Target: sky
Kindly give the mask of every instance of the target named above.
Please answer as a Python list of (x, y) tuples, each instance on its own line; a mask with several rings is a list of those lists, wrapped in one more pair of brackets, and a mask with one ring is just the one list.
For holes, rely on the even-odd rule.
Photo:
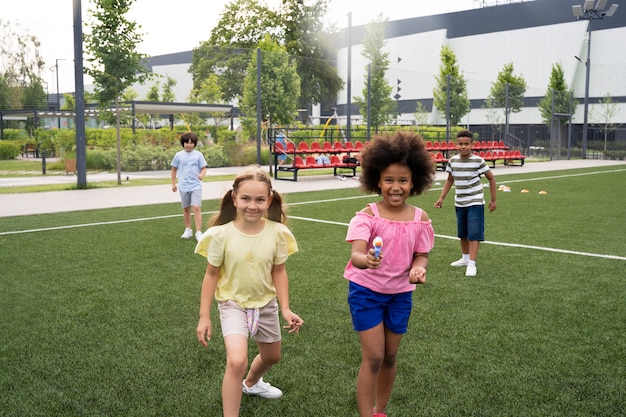
[[(126, 18), (137, 23), (142, 27), (137, 31), (142, 34), (143, 41), (137, 48), (137, 52), (151, 56), (192, 50), (209, 38), (212, 28), (216, 25), (225, 6), (231, 0), (135, 0)], [(46, 63), (46, 67), (42, 77), (47, 84), (49, 93), (64, 92), (74, 91), (73, 36), (73, 0), (3, 0), (0, 18), (5, 24), (8, 20), (14, 29), (18, 26), (20, 33), (37, 37), (41, 44), (40, 51)], [(478, 7), (481, 1), (469, 0), (330, 0), (327, 21), (340, 28), (348, 26), (348, 13), (352, 13), (352, 26), (367, 24), (381, 14), (390, 20), (394, 20), (468, 10)], [(83, 25), (88, 19), (91, 0), (81, 0)], [(265, 0), (266, 5), (277, 10), (282, 0)], [(85, 76), (84, 83), (88, 84), (92, 81)]]

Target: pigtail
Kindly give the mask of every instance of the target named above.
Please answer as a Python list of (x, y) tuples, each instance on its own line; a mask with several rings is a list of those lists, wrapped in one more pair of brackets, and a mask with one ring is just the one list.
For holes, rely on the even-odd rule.
[(268, 209), (267, 218), (276, 222), (282, 223), (286, 223), (286, 216), (285, 211), (283, 207), (283, 199), (280, 193), (272, 189), (271, 192), (272, 200)]
[(209, 223), (209, 227), (214, 226), (222, 225), (227, 223), (235, 219), (236, 215), (236, 209), (233, 203), (233, 190), (231, 187), (226, 193), (221, 200), (219, 212), (214, 216), (211, 219)]

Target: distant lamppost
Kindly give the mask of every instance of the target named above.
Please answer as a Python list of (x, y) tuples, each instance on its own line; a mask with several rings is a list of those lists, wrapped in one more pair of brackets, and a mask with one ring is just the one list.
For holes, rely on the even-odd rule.
[(588, 34), (587, 39), (588, 43), (586, 64), (586, 78), (584, 104), (584, 111), (582, 153), (582, 158), (586, 159), (587, 147), (588, 123), (589, 88), (590, 80), (590, 67), (591, 45), (592, 23), (593, 19), (603, 19), (606, 17), (612, 17), (618, 7), (617, 3), (612, 4), (608, 10), (604, 12), (607, 0), (593, 0), (585, 0), (583, 5), (573, 5), (572, 8), (574, 17), (579, 20), (589, 20), (588, 27)]
[[(66, 59), (55, 59), (56, 84), (56, 94), (57, 108), (57, 112), (61, 111), (60, 110), (60, 100), (59, 81), (59, 77), (58, 62)], [(60, 117), (57, 117), (58, 126), (59, 130), (61, 128), (61, 124)]]

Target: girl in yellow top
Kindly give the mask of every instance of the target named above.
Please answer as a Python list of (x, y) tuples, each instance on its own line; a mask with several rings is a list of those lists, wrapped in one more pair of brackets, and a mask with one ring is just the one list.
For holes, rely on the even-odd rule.
[[(217, 300), (226, 351), (227, 363), (222, 386), (223, 416), (238, 416), (241, 402), (242, 392), (266, 398), (281, 398), (281, 390), (263, 381), (262, 377), (281, 357), (281, 336), (278, 312), (279, 306), (290, 333), (297, 333), (304, 322), (289, 306), (288, 281), (285, 265), (287, 258), (298, 250), (294, 236), (284, 224), (285, 218), (281, 195), (272, 189), (270, 177), (257, 165), (240, 173), (236, 178), (232, 187), (222, 199), (219, 213), (211, 220), (210, 226), (196, 246), (195, 252), (206, 257), (208, 262), (202, 286), (197, 338), (204, 347), (212, 336), (210, 312), (213, 299)], [(247, 375), (244, 379), (248, 364), (247, 339), (250, 334), (257, 343), (259, 353), (253, 360)]]

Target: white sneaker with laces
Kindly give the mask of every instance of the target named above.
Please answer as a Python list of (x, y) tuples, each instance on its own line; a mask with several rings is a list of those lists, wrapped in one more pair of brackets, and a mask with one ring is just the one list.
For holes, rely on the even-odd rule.
[(462, 258), (458, 260), (451, 263), (450, 265), (454, 267), (458, 267), (467, 266), (469, 262), (469, 260), (465, 260)]
[(476, 276), (477, 272), (476, 266), (474, 265), (468, 265), (466, 271), (465, 275), (469, 277), (473, 277)]
[(186, 228), (184, 232), (181, 236), (182, 239), (188, 239), (192, 237), (193, 236), (193, 232), (192, 229), (188, 228)]
[(198, 243), (201, 239), (203, 235), (204, 234), (200, 231), (197, 231), (195, 235), (196, 240)]
[(248, 395), (257, 396), (268, 399), (274, 399), (281, 398), (283, 394), (281, 390), (275, 387), (268, 383), (264, 382), (262, 378), (253, 386), (251, 387), (246, 386), (245, 379), (242, 384), (243, 392)]

